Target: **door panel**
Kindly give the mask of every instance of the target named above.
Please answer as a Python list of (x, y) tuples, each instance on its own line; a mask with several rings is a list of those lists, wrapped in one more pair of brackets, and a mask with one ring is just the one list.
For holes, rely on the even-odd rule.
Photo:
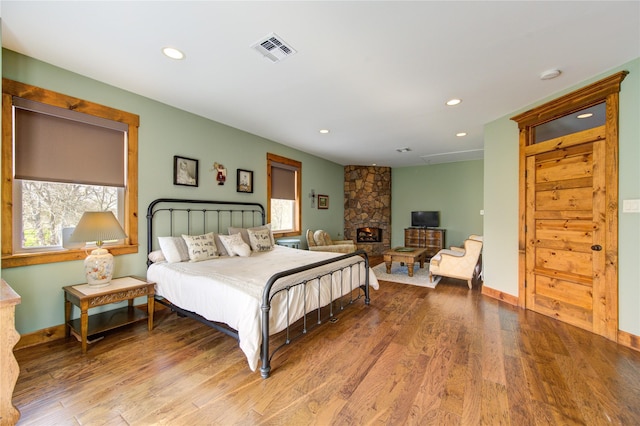
[(604, 233), (596, 231), (604, 227), (605, 210), (600, 183), (604, 178), (603, 158), (604, 126), (596, 131), (593, 129), (536, 145), (536, 151), (526, 158), (526, 242), (526, 307), (540, 313), (558, 318), (573, 325), (593, 331), (602, 314), (594, 294), (601, 294), (605, 281), (600, 273), (604, 268), (604, 257), (597, 251), (592, 250), (594, 246), (605, 246)]

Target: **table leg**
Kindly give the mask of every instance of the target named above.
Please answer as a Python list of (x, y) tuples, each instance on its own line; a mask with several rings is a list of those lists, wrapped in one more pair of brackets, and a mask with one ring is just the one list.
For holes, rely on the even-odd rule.
[(84, 308), (81, 311), (81, 337), (82, 353), (85, 354), (87, 353), (87, 349), (88, 327), (88, 309)]
[(387, 274), (390, 274), (391, 272), (392, 261), (385, 261), (386, 271)]
[(70, 337), (71, 333), (71, 328), (69, 324), (71, 317), (72, 305), (70, 301), (66, 299), (66, 293), (65, 296), (65, 337)]
[(148, 301), (147, 299), (148, 305), (148, 331), (152, 331), (153, 327), (153, 321), (155, 300), (153, 296), (151, 295), (147, 295)]
[(408, 275), (409, 277), (413, 277), (414, 262), (407, 262), (408, 271)]

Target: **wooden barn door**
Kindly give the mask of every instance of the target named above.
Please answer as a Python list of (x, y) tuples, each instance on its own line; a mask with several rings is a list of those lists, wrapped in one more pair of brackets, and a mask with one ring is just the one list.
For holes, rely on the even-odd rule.
[[(618, 98), (621, 84), (627, 72), (623, 71), (512, 118), (518, 125), (520, 133), (519, 198), (520, 223), (519, 238), (519, 305), (526, 308), (591, 331), (617, 342), (618, 325)], [(602, 121), (586, 126), (574, 118), (590, 109), (598, 109)]]
[(527, 308), (594, 332), (600, 323), (609, 321), (608, 304), (602, 302), (610, 299), (608, 285), (605, 278), (605, 216), (605, 125), (597, 128), (538, 143), (527, 148), (526, 169), (526, 282), (525, 295)]

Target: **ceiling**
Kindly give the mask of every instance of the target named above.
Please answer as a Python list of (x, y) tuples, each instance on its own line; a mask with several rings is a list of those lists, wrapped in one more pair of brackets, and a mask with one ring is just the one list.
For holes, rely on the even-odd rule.
[[(640, 1), (491, 2), (477, 1), (352, 1), (285, 2), (259, 1), (65, 2), (1, 1), (2, 47), (344, 165), (407, 166), (483, 158), (483, 125), (640, 56)], [(298, 52), (274, 64), (249, 46), (273, 32)], [(184, 60), (170, 60), (160, 52), (165, 45), (177, 48), (187, 54)], [(540, 74), (551, 69), (561, 69), (560, 77), (541, 81)], [(451, 98), (461, 98), (463, 103), (451, 108), (444, 104)], [(467, 137), (455, 137), (458, 132), (467, 132)], [(411, 151), (402, 153), (396, 149), (407, 147)], [(329, 134), (319, 134), (320, 129), (329, 129)]]

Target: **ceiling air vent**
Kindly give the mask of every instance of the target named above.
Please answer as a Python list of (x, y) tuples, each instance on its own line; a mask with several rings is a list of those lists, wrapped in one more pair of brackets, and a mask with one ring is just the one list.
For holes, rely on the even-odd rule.
[(271, 33), (258, 41), (251, 46), (265, 57), (275, 63), (280, 61), (296, 53), (296, 50), (294, 49), (280, 38), (277, 34)]

